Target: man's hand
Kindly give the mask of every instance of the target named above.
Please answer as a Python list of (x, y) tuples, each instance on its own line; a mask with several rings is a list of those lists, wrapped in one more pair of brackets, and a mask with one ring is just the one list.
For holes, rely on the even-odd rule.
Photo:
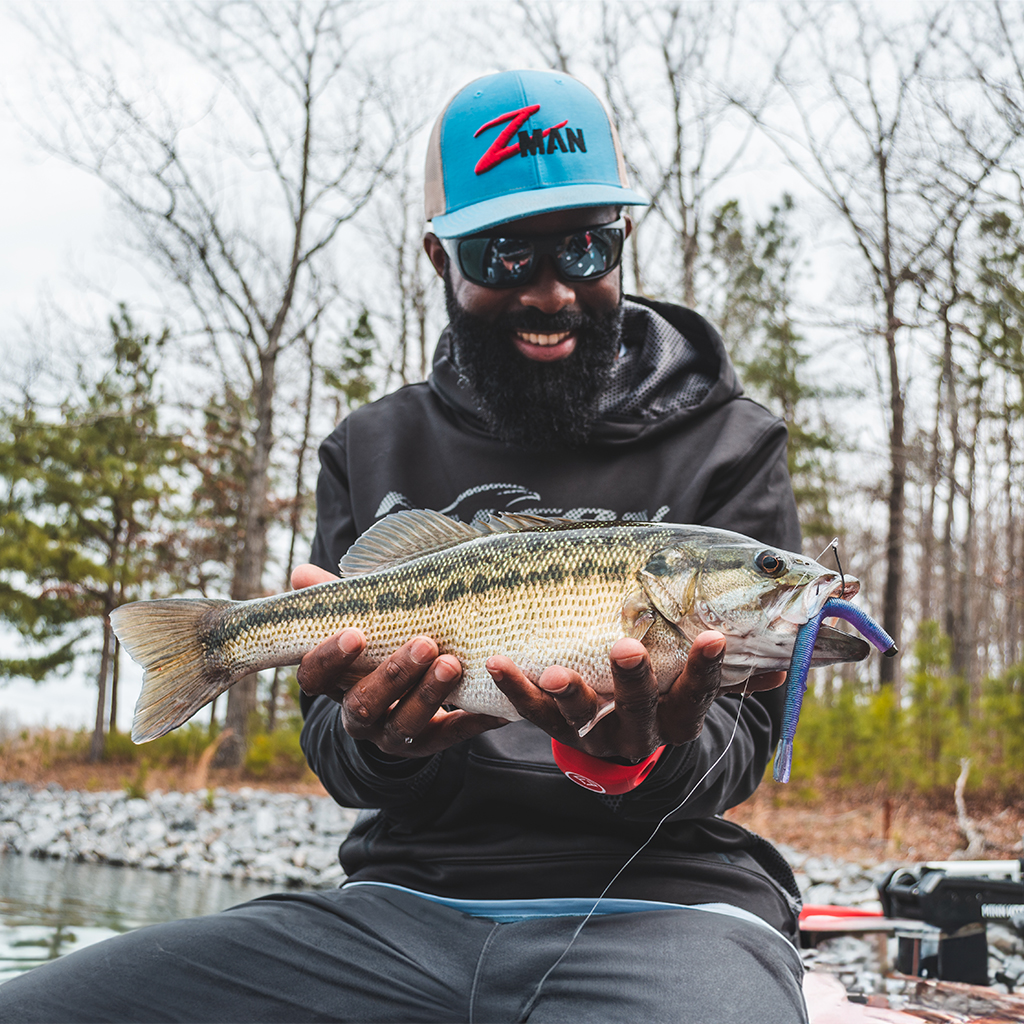
[[(483, 732), (507, 724), (505, 719), (442, 709), (441, 705), (462, 678), (462, 665), (453, 655), (439, 655), (436, 642), (427, 636), (414, 637), (367, 675), (353, 681), (350, 668), (366, 647), (365, 637), (356, 629), (346, 629), (318, 645), (303, 658), (298, 669), (298, 681), (304, 694), (328, 696), (342, 706), (342, 724), (352, 738), (370, 741), (386, 754), (404, 758), (416, 758), (430, 755)], [(309, 564), (297, 567), (291, 576), (294, 589), (339, 579), (321, 568)]]
[(660, 695), (647, 650), (639, 641), (623, 637), (609, 650), (614, 687), (615, 710), (602, 719), (582, 739), (577, 731), (595, 719), (604, 700), (573, 671), (557, 665), (546, 669), (535, 686), (508, 657), (496, 656), (489, 659), (486, 666), (499, 688), (507, 695), (521, 715), (562, 743), (598, 757), (616, 757), (634, 760), (645, 758), (661, 745), (679, 745), (699, 736), (708, 710), (719, 693), (774, 689), (785, 681), (785, 673), (778, 672), (751, 677), (745, 684), (722, 687), (721, 664), (725, 649), (725, 637), (717, 631), (704, 631), (694, 640), (684, 669), (665, 693)]

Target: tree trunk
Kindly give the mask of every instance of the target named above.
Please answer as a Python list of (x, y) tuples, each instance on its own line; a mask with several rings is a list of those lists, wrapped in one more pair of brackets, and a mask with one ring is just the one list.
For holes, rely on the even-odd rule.
[[(263, 571), (267, 549), (268, 507), (270, 454), (273, 444), (272, 422), (277, 348), (269, 345), (267, 350), (260, 353), (261, 375), (256, 396), (256, 425), (252, 458), (246, 492), (247, 509), (244, 544), (233, 581), (231, 596), (234, 600), (247, 600), (261, 596)], [(258, 707), (257, 694), (258, 675), (254, 674), (244, 678), (229, 688), (225, 726), (233, 733), (219, 748), (215, 760), (215, 767), (238, 767), (244, 759), (250, 722)]]
[[(887, 297), (887, 315), (886, 342), (889, 365), (890, 391), (890, 484), (888, 502), (887, 562), (883, 601), (883, 627), (899, 645), (901, 637), (901, 590), (904, 543), (904, 531), (907, 460), (905, 445), (905, 400), (903, 396), (896, 351), (896, 333), (899, 323), (895, 314), (895, 287)], [(884, 685), (897, 683), (897, 658), (881, 659), (880, 682)]]
[(1013, 482), (1014, 448), (1011, 427), (1012, 411), (1004, 379), (1003, 415), (1003, 446), (1006, 471), (1004, 494), (1006, 525), (1006, 568), (1005, 572), (1006, 618), (1002, 671), (1006, 671), (1020, 660), (1020, 583), (1017, 565), (1018, 557), (1017, 524), (1016, 519)]
[(111, 675), (111, 688), (109, 732), (117, 732), (117, 705), (118, 693), (120, 654), (120, 643), (116, 636), (113, 636), (113, 645)]
[(644, 281), (638, 239), (638, 231), (634, 230), (630, 236), (630, 243), (631, 259), (634, 282), (635, 294), (639, 296), (645, 296)]
[[(305, 502), (304, 471), (306, 456), (309, 447), (311, 430), (311, 418), (315, 397), (316, 362), (315, 357), (315, 340), (308, 335), (306, 339), (306, 351), (308, 362), (308, 373), (304, 407), (303, 429), (296, 458), (294, 497), (290, 514), (290, 538), (287, 562), (285, 569), (283, 591), (291, 588), (291, 575), (295, 562), (296, 547), (301, 528), (302, 514)], [(267, 708), (267, 732), (274, 732), (276, 728), (279, 691), (280, 668), (274, 668)]]
[(103, 754), (105, 734), (104, 730), (106, 705), (106, 685), (110, 662), (110, 646), (111, 631), (109, 615), (105, 615), (103, 621), (103, 634), (100, 667), (98, 681), (98, 693), (95, 725), (90, 746), (89, 760), (94, 763), (100, 760)]
[(955, 377), (951, 371), (947, 384), (947, 405), (949, 421), (950, 448), (946, 470), (946, 481), (948, 490), (946, 514), (942, 542), (943, 590), (943, 608), (942, 621), (943, 629), (956, 649), (958, 628), (954, 596), (956, 592), (957, 572), (954, 555), (954, 536), (955, 508), (958, 495), (957, 472), (962, 447), (959, 427), (960, 421), (959, 398), (957, 394)]
[(971, 705), (975, 707), (980, 703), (980, 682), (977, 678), (976, 665), (977, 638), (975, 627), (975, 578), (976, 542), (975, 487), (977, 467), (977, 429), (980, 424), (980, 387), (974, 398), (974, 423), (970, 443), (967, 447), (968, 471), (964, 496), (967, 510), (963, 544), (963, 569), (960, 576), (957, 599), (959, 613), (957, 633), (952, 646), (952, 670), (970, 685)]
[[(936, 585), (935, 560), (935, 529), (936, 513), (939, 500), (938, 493), (942, 478), (942, 449), (943, 443), (942, 424), (951, 402), (955, 404), (955, 393), (950, 394), (953, 384), (953, 331), (950, 319), (950, 303), (944, 302), (940, 310), (940, 318), (943, 324), (943, 347), (939, 380), (936, 387), (934, 423), (930, 440), (930, 455), (927, 474), (927, 503), (920, 531), (921, 543), (921, 563), (919, 569), (920, 612), (922, 621), (931, 620), (936, 614), (933, 602), (933, 593)], [(949, 401), (944, 400), (944, 395), (949, 397)]]

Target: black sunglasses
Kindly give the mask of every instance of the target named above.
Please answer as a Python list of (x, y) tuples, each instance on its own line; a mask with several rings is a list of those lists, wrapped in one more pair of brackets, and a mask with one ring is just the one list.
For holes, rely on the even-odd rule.
[(609, 224), (583, 228), (574, 231), (522, 237), (510, 237), (494, 234), (440, 240), (449, 258), (456, 262), (463, 277), (476, 284), (491, 288), (509, 288), (525, 286), (534, 276), (542, 256), (552, 255), (557, 275), (567, 282), (587, 282), (601, 278), (616, 268), (620, 263), (625, 235), (625, 218)]

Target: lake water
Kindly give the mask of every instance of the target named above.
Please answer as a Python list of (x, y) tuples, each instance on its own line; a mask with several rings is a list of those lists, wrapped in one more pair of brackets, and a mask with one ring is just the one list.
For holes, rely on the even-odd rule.
[(206, 914), (279, 890), (280, 886), (215, 877), (165, 873), (96, 864), (41, 860), (18, 855), (0, 854), (0, 983), (39, 964), (108, 937), (150, 924)]

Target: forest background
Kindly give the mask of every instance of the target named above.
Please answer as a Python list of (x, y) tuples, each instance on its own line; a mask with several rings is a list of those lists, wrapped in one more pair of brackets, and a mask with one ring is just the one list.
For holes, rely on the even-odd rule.
[[(818, 557), (835, 536), (845, 570), (862, 580), (860, 603), (900, 641), (902, 657), (816, 672), (799, 729), (795, 777), (923, 790), (950, 786), (971, 757), (973, 785), (1018, 800), (1024, 793), (1024, 459), (1024, 193), (1019, 170), (1024, 132), (1024, 7), (1015, 3), (523, 3), (132, 3), (16, 5), (6, 11), (23, 67), (5, 78), (7, 108), (38, 155), (58, 158), (99, 184), (109, 202), (101, 253), (82, 260), (26, 314), (4, 317), (0, 390), (0, 699), (17, 709), (17, 689), (69, 676), (94, 695), (90, 757), (128, 756), (116, 723), (127, 680), (136, 679), (109, 630), (109, 611), (129, 599), (179, 594), (243, 599), (282, 590), (310, 548), (318, 442), (357, 405), (426, 375), (443, 319), (443, 294), (422, 252), (422, 165), (429, 126), (449, 95), (473, 76), (508, 67), (549, 67), (578, 76), (603, 98), (616, 120), (633, 184), (653, 202), (639, 211), (624, 268), (627, 291), (696, 307), (720, 328), (748, 392), (785, 419), (807, 553)], [(231, 728), (217, 755), (226, 764), (295, 752), (294, 676), (281, 670), (236, 686), (184, 737)]]

